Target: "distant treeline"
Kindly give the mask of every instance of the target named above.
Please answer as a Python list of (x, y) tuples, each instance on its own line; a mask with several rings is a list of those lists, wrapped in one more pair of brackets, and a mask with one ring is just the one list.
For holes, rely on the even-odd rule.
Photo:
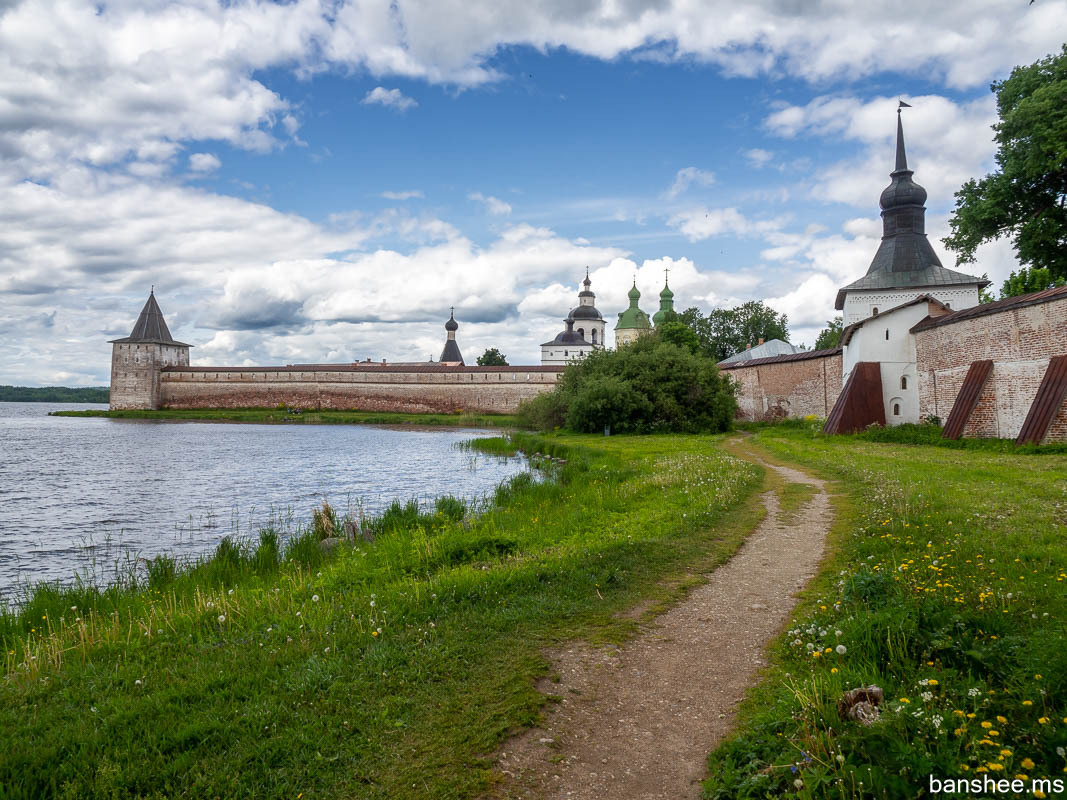
[(0, 402), (58, 402), (81, 403), (109, 403), (109, 389), (105, 387), (85, 387), (81, 388), (61, 387), (22, 387), (6, 385), (0, 385)]

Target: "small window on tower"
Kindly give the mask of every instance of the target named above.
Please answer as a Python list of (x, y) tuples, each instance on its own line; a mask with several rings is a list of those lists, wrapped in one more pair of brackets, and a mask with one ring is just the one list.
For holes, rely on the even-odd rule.
[(873, 307), (872, 312), (873, 315), (877, 315), (879, 312), (879, 311), (878, 307)]
[(907, 378), (906, 376), (902, 376), (900, 381), (901, 387), (901, 389), (905, 390), (908, 388), (907, 383)]
[(894, 416), (899, 416), (900, 414), (900, 404), (896, 402), (893, 406), (893, 412)]
[(887, 328), (885, 332), (885, 338), (888, 342), (889, 338), (889, 329)]
[(597, 332), (594, 328), (591, 332), (591, 336), (592, 344), (596, 345), (597, 343)]

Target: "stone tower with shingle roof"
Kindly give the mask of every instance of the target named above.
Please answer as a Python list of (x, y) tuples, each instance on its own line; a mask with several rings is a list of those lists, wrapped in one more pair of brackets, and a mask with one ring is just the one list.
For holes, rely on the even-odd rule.
[(188, 366), (190, 345), (173, 339), (155, 297), (153, 289), (128, 337), (112, 340), (113, 347), (110, 392), (110, 408), (115, 409), (158, 409), (160, 405), (160, 370), (167, 366)]

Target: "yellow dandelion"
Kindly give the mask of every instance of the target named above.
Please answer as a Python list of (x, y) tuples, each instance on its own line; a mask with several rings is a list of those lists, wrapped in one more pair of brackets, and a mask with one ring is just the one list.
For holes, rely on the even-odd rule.
[(987, 762), (988, 768), (993, 771), (999, 771), (1003, 770), (1003, 765), (999, 763), (995, 762)]
[(929, 679), (928, 681), (928, 685), (934, 686), (939, 685), (939, 682), (935, 679)]
[(1039, 724), (1046, 725), (1050, 720), (1048, 717), (1043, 716), (1038, 719)]
[(998, 722), (1002, 724), (1006, 724), (1008, 720), (1005, 716), (998, 715), (996, 718)]
[(1022, 703), (1023, 706), (1032, 706), (1032, 704), (1033, 704), (1031, 700), (1023, 700)]
[(904, 703), (906, 704), (910, 704), (910, 700), (905, 697), (901, 697), (903, 698), (899, 698), (898, 702)]
[(1032, 759), (1028, 758), (1024, 758), (1020, 765), (1027, 770), (1032, 770), (1036, 764), (1032, 760)]
[(1004, 749), (1000, 750), (1000, 754), (1003, 756), (1007, 757), (1012, 755), (1012, 751), (1009, 749)]
[(980, 723), (982, 727), (987, 729), (992, 728), (992, 723), (988, 721), (983, 721)]

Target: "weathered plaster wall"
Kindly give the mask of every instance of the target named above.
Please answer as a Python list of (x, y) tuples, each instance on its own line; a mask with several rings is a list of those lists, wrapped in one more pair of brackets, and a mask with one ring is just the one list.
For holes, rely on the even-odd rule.
[(800, 358), (786, 356), (779, 359), (764, 359), (721, 367), (738, 386), (739, 418), (750, 420), (771, 420), (812, 415), (827, 417), (842, 389), (842, 356), (838, 350), (829, 355)]
[(520, 402), (552, 388), (559, 374), (557, 369), (513, 367), (338, 367), (229, 368), (193, 367), (166, 369), (161, 374), (161, 405), (170, 408), (207, 408), (272, 407), (282, 404), (292, 407), (323, 409), (357, 409), (414, 413), (463, 411), (508, 413), (514, 411)]
[(169, 365), (189, 365), (189, 347), (154, 343), (113, 343), (109, 404), (111, 409), (133, 409), (158, 408), (160, 403), (160, 370)]
[[(991, 375), (964, 433), (966, 437), (1015, 438), (1019, 433), (1052, 356), (1067, 354), (1067, 302), (1067, 298), (940, 325), (915, 332), (921, 414), (947, 419), (972, 361), (990, 359), (994, 362)], [(1053, 421), (1045, 441), (1067, 441), (1067, 407), (1065, 403)]]

